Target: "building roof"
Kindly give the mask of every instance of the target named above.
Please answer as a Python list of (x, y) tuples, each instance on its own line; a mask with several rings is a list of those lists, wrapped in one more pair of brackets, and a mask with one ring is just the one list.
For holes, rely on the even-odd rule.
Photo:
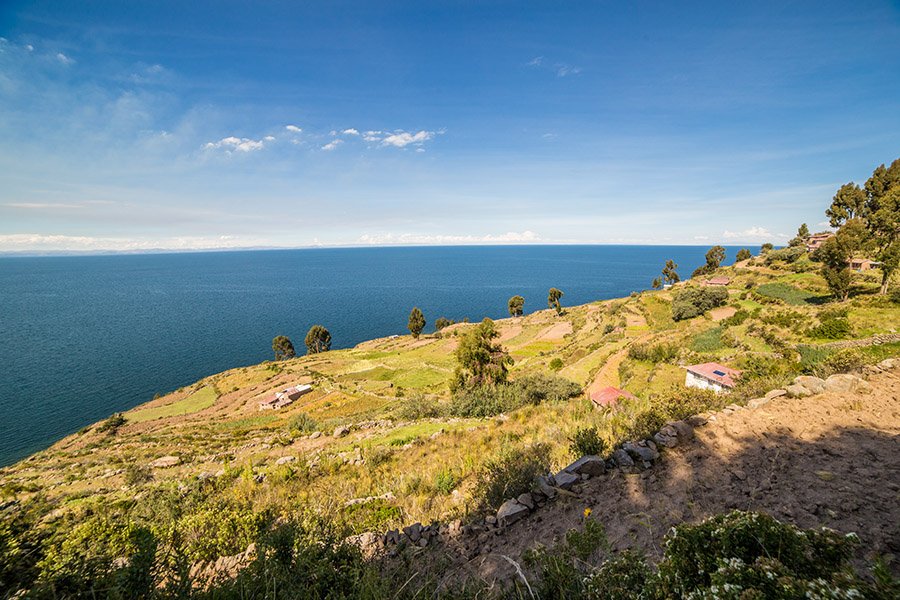
[(637, 399), (633, 394), (624, 390), (611, 386), (599, 390), (591, 393), (591, 399), (593, 403), (599, 406), (615, 406), (618, 402), (620, 398)]
[(741, 371), (729, 368), (718, 363), (710, 362), (701, 364), (688, 366), (687, 370), (692, 373), (719, 384), (728, 388), (733, 388), (735, 385), (735, 380), (740, 377)]
[(707, 280), (705, 282), (706, 285), (727, 285), (731, 282), (730, 278), (722, 276), (717, 276), (719, 277), (714, 277)]

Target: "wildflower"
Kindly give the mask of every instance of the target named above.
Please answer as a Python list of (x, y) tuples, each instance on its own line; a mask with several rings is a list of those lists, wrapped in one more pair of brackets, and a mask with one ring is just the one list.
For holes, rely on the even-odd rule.
[(592, 513), (592, 508), (588, 507), (584, 509), (583, 514), (583, 518), (585, 519), (589, 518)]

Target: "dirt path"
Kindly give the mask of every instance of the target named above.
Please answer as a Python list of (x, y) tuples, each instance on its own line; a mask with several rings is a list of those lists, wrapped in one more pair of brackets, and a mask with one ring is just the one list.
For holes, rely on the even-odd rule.
[(548, 545), (581, 522), (586, 507), (603, 523), (614, 550), (638, 547), (657, 559), (661, 555), (663, 536), (673, 525), (736, 509), (764, 511), (805, 528), (826, 526), (845, 533), (854, 532), (861, 538), (860, 555), (895, 554), (900, 550), (900, 370), (873, 376), (874, 394), (824, 394), (804, 399), (778, 398), (755, 410), (742, 409), (728, 415), (718, 414), (715, 421), (697, 429), (695, 439), (682, 447), (665, 451), (658, 466), (639, 474), (625, 475), (616, 470), (576, 487), (579, 497), (556, 501), (490, 539), (480, 556), (468, 562), (468, 567), (484, 577), (507, 576), (508, 565), (501, 554), (518, 560), (524, 550), (539, 542)]
[(609, 357), (600, 369), (587, 389), (586, 392), (589, 398), (595, 392), (609, 386), (618, 387), (620, 384), (619, 367), (626, 357), (629, 348), (625, 347)]

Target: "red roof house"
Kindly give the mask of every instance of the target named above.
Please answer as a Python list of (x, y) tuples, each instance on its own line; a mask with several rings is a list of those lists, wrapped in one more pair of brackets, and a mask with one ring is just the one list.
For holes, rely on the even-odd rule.
[(732, 369), (718, 363), (710, 362), (696, 365), (688, 366), (687, 371), (685, 385), (688, 387), (694, 387), (704, 389), (711, 389), (717, 392), (725, 392), (729, 391), (735, 387), (736, 381), (741, 376), (741, 371)]
[(634, 395), (626, 391), (613, 386), (609, 386), (600, 390), (593, 392), (590, 397), (593, 404), (598, 408), (609, 407), (613, 407), (617, 405), (620, 399), (638, 399)]

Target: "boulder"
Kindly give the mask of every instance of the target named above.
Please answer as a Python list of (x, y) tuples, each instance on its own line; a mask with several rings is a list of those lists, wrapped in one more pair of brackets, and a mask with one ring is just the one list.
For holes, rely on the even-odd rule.
[(786, 391), (788, 396), (792, 398), (801, 398), (811, 396), (814, 394), (811, 391), (802, 385), (798, 384), (793, 384), (786, 387)]
[(751, 409), (755, 409), (766, 404), (770, 402), (770, 398), (761, 397), (763, 398), (758, 398), (752, 399), (747, 402), (747, 407)]
[(582, 457), (563, 469), (566, 472), (579, 475), (584, 474), (592, 476), (598, 476), (604, 474), (606, 470), (605, 460), (595, 455), (587, 455)]
[(878, 363), (879, 367), (884, 370), (891, 370), (897, 368), (900, 364), (900, 360), (892, 358), (888, 358)]
[(653, 462), (659, 458), (659, 454), (655, 447), (650, 445), (652, 442), (641, 441), (636, 443), (632, 442), (628, 442), (623, 445), (622, 449), (626, 451), (634, 460), (638, 460), (642, 462)]
[(321, 431), (315, 431), (309, 435), (309, 439), (316, 439), (322, 436), (323, 435)]
[(514, 499), (509, 499), (502, 504), (497, 513), (497, 520), (501, 526), (507, 526), (521, 519), (529, 513), (529, 508)]
[(151, 462), (149, 466), (153, 468), (168, 468), (176, 466), (180, 464), (181, 460), (179, 456), (170, 455), (161, 457)]
[(838, 374), (829, 376), (824, 385), (828, 392), (842, 393), (859, 392), (866, 393), (871, 392), (873, 387), (864, 380), (855, 375), (849, 374)]
[(787, 391), (784, 389), (773, 389), (765, 394), (763, 398), (769, 399), (769, 400), (787, 395)]
[(418, 522), (403, 528), (403, 531), (412, 543), (417, 543), (422, 536), (422, 524)]
[(580, 481), (580, 476), (565, 471), (561, 471), (554, 476), (557, 487), (566, 490), (571, 489), (576, 482)]
[(677, 430), (669, 424), (665, 424), (654, 436), (653, 439), (657, 444), (668, 448), (672, 448), (677, 446), (679, 442)]
[(627, 452), (622, 448), (615, 450), (612, 456), (612, 459), (619, 468), (624, 470), (632, 468), (634, 466), (634, 462)]
[(549, 499), (553, 499), (557, 494), (556, 488), (554, 490), (555, 481), (552, 481), (552, 476), (538, 476), (535, 481), (540, 492)]
[(276, 461), (276, 465), (282, 465), (295, 462), (297, 460), (295, 456), (283, 456)]
[(823, 393), (825, 390), (825, 381), (819, 377), (811, 376), (798, 376), (793, 380), (793, 384), (797, 384), (802, 386), (808, 390), (813, 394)]
[(338, 426), (333, 433), (333, 438), (339, 438), (344, 437), (350, 433), (349, 427), (343, 426)]
[(530, 492), (520, 494), (516, 499), (518, 503), (524, 505), (530, 510), (534, 510), (535, 506), (534, 501)]

